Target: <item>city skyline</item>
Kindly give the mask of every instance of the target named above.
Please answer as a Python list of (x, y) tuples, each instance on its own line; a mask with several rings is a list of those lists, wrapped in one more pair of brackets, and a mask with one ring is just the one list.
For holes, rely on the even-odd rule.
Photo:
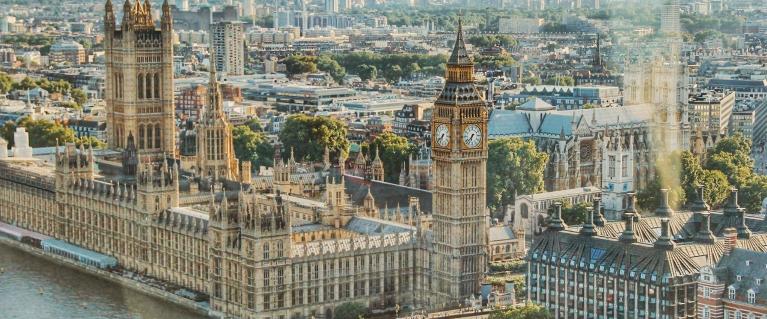
[[(0, 16), (0, 247), (0, 278), (34, 283), (35, 289), (0, 290), (20, 306), (0, 302), (0, 310), (20, 318), (75, 315), (71, 301), (83, 286), (98, 287), (104, 297), (77, 305), (84, 317), (155, 316), (160, 312), (217, 318), (495, 318), (761, 318), (767, 316), (767, 297), (763, 293), (767, 247), (767, 112), (767, 6), (752, 0), (597, 1), (556, 0), (528, 1), (169, 1), (64, 1), (60, 3), (13, 1)], [(35, 259), (32, 274), (53, 266), (70, 280), (76, 271), (92, 276), (81, 285), (31, 277), (20, 272), (18, 252)], [(150, 298), (136, 303), (113, 292), (130, 288)]]

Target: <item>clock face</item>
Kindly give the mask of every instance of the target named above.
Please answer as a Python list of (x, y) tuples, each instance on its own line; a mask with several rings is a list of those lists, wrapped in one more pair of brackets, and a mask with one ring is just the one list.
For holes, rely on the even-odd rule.
[(482, 133), (480, 128), (476, 125), (473, 124), (466, 127), (463, 133), (463, 140), (465, 144), (469, 147), (473, 148), (478, 146), (482, 140)]
[(444, 124), (442, 124), (437, 127), (436, 131), (435, 140), (438, 145), (444, 147), (448, 145), (449, 143), (450, 135), (448, 127)]

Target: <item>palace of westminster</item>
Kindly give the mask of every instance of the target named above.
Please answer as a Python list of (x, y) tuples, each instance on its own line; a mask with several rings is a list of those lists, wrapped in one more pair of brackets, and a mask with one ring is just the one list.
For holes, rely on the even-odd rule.
[(434, 126), (440, 135), (432, 147), (433, 192), (383, 182), (370, 177), (381, 170), (368, 168), (365, 179), (346, 173), (343, 156), (334, 165), (327, 150), (323, 168), (305, 172), (288, 152), (276, 148), (274, 172), (272, 176), (251, 176), (250, 162), (239, 163), (234, 157), (231, 127), (223, 111), (223, 102), (215, 70), (211, 72), (208, 106), (195, 126), (197, 151), (191, 164), (183, 165), (176, 156), (176, 129), (174, 121), (172, 23), (170, 7), (165, 1), (158, 29), (149, 2), (125, 0), (122, 22), (117, 23), (111, 0), (107, 0), (105, 17), (107, 149), (96, 151), (69, 144), (56, 148), (54, 161), (21, 156), (26, 151), (17, 144), (13, 157), (0, 153), (0, 220), (116, 258), (122, 268), (208, 295), (212, 316), (247, 318), (332, 318), (335, 306), (351, 301), (360, 302), (372, 309), (393, 309), (398, 305), (421, 309), (456, 306), (478, 292), (488, 264), (487, 232), (489, 219), (486, 207), (485, 183), (488, 110), (474, 83), (474, 65), (468, 55), (460, 29), (448, 64), (447, 85), (435, 105)]
[[(12, 158), (7, 156), (4, 141), (0, 140), (0, 221), (33, 231), (116, 258), (121, 268), (208, 295), (211, 315), (219, 317), (260, 318), (332, 318), (335, 307), (346, 302), (359, 302), (375, 310), (393, 309), (399, 305), (426, 310), (457, 306), (480, 291), (492, 252), (489, 246), (490, 220), (486, 203), (486, 178), (490, 113), (481, 93), (474, 85), (474, 65), (465, 45), (461, 24), (447, 66), (445, 87), (434, 104), (428, 180), (429, 190), (381, 182), (382, 166), (378, 156), (367, 166), (349, 160), (350, 173), (342, 151), (334, 164), (327, 149), (321, 168), (304, 170), (289, 151), (276, 146), (272, 176), (251, 176), (251, 164), (234, 159), (231, 125), (225, 115), (215, 67), (210, 71), (209, 101), (194, 129), (196, 154), (182, 159), (177, 155), (174, 110), (172, 23), (170, 6), (164, 2), (158, 29), (149, 2), (125, 0), (122, 19), (118, 26), (111, 0), (107, 0), (105, 17), (107, 149), (95, 151), (69, 144), (57, 148), (52, 161), (31, 157), (31, 151), (17, 145)], [(621, 221), (606, 222), (599, 208), (583, 226), (567, 226), (558, 212), (551, 218), (547, 230), (536, 237), (528, 254), (528, 299), (549, 308), (557, 318), (695, 318), (698, 313), (725, 314), (729, 310), (716, 302), (698, 303), (698, 275), (743, 249), (763, 254), (767, 252), (766, 221), (744, 216), (735, 194), (723, 213), (711, 213), (706, 204), (699, 200), (692, 212), (675, 213), (663, 204), (653, 217), (641, 217), (629, 202)], [(557, 189), (590, 182), (588, 174), (546, 186)], [(625, 137), (628, 150), (634, 142), (646, 146), (643, 133)], [(687, 133), (672, 132), (681, 145), (690, 139)], [(622, 134), (608, 141), (622, 148)], [(719, 282), (708, 285), (721, 293)]]

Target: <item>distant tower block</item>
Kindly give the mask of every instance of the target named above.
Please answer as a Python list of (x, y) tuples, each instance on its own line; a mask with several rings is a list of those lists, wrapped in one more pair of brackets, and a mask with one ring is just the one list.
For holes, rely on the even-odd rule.
[(32, 149), (29, 145), (29, 136), (24, 127), (18, 127), (14, 133), (14, 144), (13, 153), (14, 157), (25, 158), (32, 157)]

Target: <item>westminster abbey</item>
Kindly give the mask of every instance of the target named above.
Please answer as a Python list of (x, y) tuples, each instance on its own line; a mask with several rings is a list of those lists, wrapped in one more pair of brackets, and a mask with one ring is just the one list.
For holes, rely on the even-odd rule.
[(155, 24), (150, 1), (124, 1), (122, 21), (117, 24), (111, 0), (107, 0), (105, 18), (107, 132), (108, 150), (93, 150), (67, 144), (57, 148), (53, 159), (3, 156), (0, 160), (0, 220), (116, 258), (120, 267), (209, 296), (211, 314), (218, 317), (261, 318), (332, 318), (335, 306), (351, 301), (363, 303), (372, 310), (390, 311), (400, 306), (423, 310), (457, 306), (478, 292), (487, 266), (488, 217), (485, 201), (488, 114), (483, 99), (474, 86), (474, 66), (466, 50), (461, 29), (447, 67), (447, 83), (435, 107), (432, 148), (434, 193), (347, 174), (343, 158), (332, 164), (327, 154), (324, 167), (301, 170), (289, 150), (276, 149), (274, 175), (250, 177), (250, 163), (238, 163), (233, 154), (231, 127), (223, 113), (216, 75), (211, 71), (209, 105), (197, 126), (197, 151), (193, 169), (183, 169), (177, 154), (173, 107), (173, 58), (171, 9), (167, 2), (162, 5), (159, 29)]

